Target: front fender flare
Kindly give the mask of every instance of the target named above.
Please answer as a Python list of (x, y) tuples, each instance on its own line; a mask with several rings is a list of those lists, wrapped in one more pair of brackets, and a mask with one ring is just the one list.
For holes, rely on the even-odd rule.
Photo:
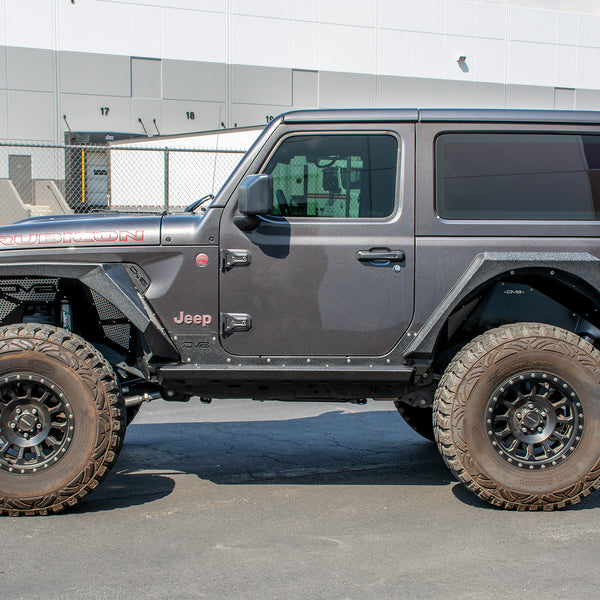
[(18, 263), (0, 264), (0, 277), (48, 277), (78, 280), (85, 286), (99, 294), (121, 311), (140, 332), (144, 336), (153, 355), (169, 360), (178, 360), (179, 354), (159, 320), (141, 293), (136, 288), (129, 273), (132, 266), (139, 272), (139, 267), (125, 263), (80, 263), (45, 262), (41, 263)]

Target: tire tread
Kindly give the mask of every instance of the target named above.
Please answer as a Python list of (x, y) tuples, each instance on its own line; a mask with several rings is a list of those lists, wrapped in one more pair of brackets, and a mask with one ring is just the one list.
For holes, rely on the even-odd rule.
[(61, 489), (49, 493), (21, 498), (11, 498), (0, 494), (0, 514), (4, 513), (10, 516), (31, 515), (45, 515), (59, 512), (76, 504), (102, 482), (116, 461), (123, 444), (125, 429), (125, 407), (116, 376), (111, 366), (100, 352), (80, 336), (50, 325), (29, 323), (0, 327), (0, 354), (16, 351), (32, 351), (42, 353), (60, 361), (72, 370), (91, 391), (100, 414), (97, 446), (86, 467)]
[(492, 363), (491, 351), (502, 346), (508, 347), (512, 353), (515, 347), (529, 344), (539, 349), (557, 349), (580, 361), (594, 379), (598, 381), (598, 366), (600, 362), (600, 352), (580, 336), (555, 326), (537, 323), (515, 323), (492, 329), (475, 338), (460, 351), (450, 363), (441, 379), (435, 396), (433, 418), (435, 438), (444, 461), (455, 477), (473, 493), (484, 501), (504, 509), (533, 511), (561, 509), (568, 505), (576, 504), (600, 487), (600, 461), (576, 484), (550, 494), (543, 495), (525, 494), (501, 487), (481, 472), (470, 455), (463, 440), (457, 438), (453, 422), (459, 418), (468, 394), (460, 393), (466, 398), (457, 398), (460, 386), (467, 372), (479, 363), (484, 370)]

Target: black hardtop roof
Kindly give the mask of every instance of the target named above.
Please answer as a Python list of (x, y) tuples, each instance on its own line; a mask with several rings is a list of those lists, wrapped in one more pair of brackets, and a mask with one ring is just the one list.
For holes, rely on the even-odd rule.
[(367, 122), (397, 121), (408, 122), (510, 122), (594, 124), (600, 124), (600, 111), (540, 110), (488, 109), (400, 109), (378, 108), (376, 109), (335, 109), (291, 111), (283, 114), (282, 119), (284, 123), (292, 123), (337, 122), (344, 121)]

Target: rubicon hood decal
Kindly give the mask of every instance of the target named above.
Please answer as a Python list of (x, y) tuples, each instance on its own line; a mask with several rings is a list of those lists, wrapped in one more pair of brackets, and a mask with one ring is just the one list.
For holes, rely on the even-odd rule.
[(58, 247), (112, 245), (124, 246), (131, 245), (160, 245), (160, 217), (138, 217), (129, 215), (121, 217), (95, 217), (87, 215), (79, 218), (56, 219), (23, 221), (6, 227), (0, 227), (0, 249), (47, 247)]
[(25, 246), (44, 245), (67, 244), (92, 244), (106, 242), (144, 242), (144, 229), (138, 229), (134, 231), (126, 230), (110, 230), (78, 232), (29, 233), (10, 235), (0, 235), (0, 246)]

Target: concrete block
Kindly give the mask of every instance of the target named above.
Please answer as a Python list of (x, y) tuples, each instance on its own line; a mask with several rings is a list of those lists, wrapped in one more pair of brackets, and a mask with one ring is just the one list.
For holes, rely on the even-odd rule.
[(63, 197), (54, 180), (34, 180), (34, 206), (39, 207), (46, 207), (50, 210), (50, 214), (68, 214), (72, 212)]
[(30, 209), (22, 201), (12, 181), (5, 179), (0, 179), (0, 205), (2, 209), (0, 212), (0, 225), (7, 225), (20, 220), (25, 219), (30, 217)]

